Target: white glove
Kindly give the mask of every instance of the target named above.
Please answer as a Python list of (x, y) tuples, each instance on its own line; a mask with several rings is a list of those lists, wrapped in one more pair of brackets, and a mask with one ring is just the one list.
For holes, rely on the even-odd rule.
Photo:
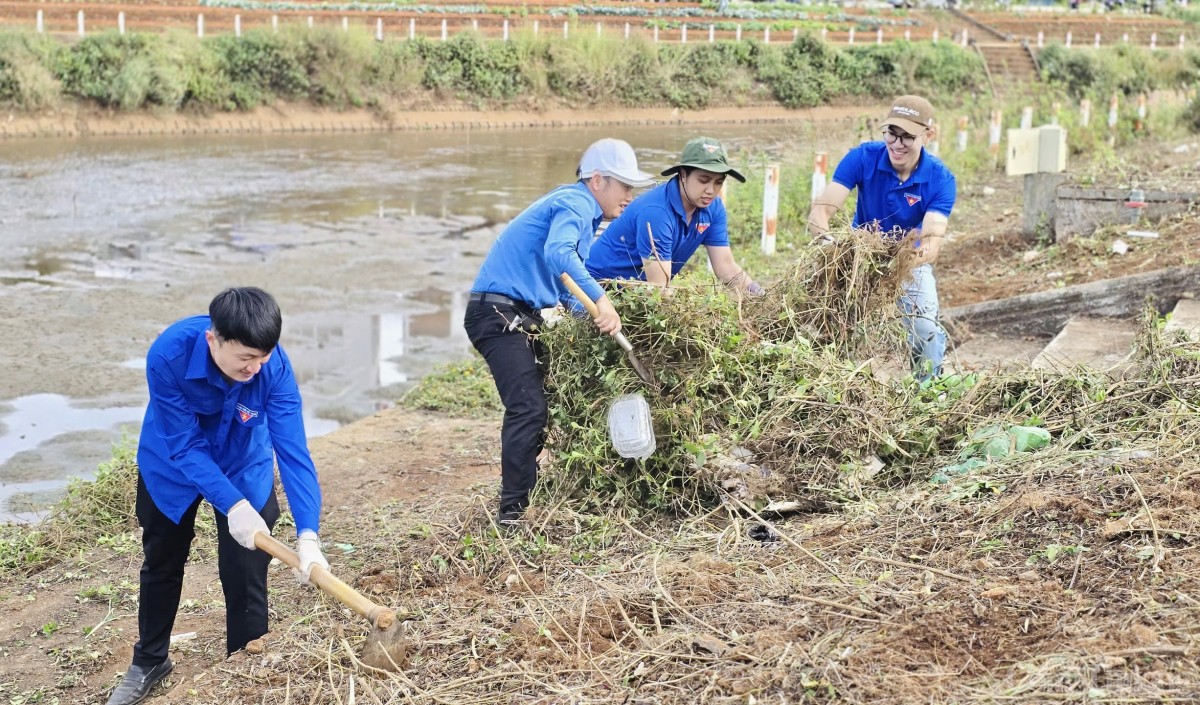
[(298, 581), (304, 585), (309, 584), (312, 568), (317, 565), (328, 571), (329, 565), (322, 553), (318, 536), (313, 530), (306, 530), (301, 532), (297, 540), (296, 547), (300, 563), (300, 569), (293, 571)]
[(245, 498), (234, 504), (227, 513), (229, 533), (239, 544), (250, 550), (255, 550), (254, 536), (260, 531), (269, 535), (270, 530), (261, 516)]

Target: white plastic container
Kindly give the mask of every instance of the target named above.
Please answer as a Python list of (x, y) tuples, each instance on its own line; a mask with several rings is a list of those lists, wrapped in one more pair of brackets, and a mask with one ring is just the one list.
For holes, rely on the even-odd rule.
[(656, 446), (649, 405), (641, 394), (628, 394), (617, 398), (610, 406), (608, 412), (608, 428), (610, 438), (617, 453), (623, 457), (642, 459), (648, 458), (654, 451)]

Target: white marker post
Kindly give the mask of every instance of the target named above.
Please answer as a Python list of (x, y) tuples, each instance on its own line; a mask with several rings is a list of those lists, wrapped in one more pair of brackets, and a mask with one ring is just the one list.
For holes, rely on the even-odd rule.
[(569, 21), (564, 21), (562, 25), (562, 31), (563, 39), (569, 39)]
[(307, 19), (307, 27), (311, 30), (314, 26), (314, 19), (312, 16), (308, 16)]
[(827, 41), (827, 35), (828, 31), (826, 27), (822, 27), (820, 33), (820, 38), (822, 42)]
[(848, 37), (848, 45), (853, 45), (855, 42), (855, 29), (853, 26), (849, 28)]
[(278, 15), (272, 15), (271, 20), (271, 24), (273, 33), (278, 33)]
[(969, 42), (968, 35), (968, 29), (964, 28), (961, 35), (961, 47), (967, 47)]
[(197, 38), (204, 38), (204, 14), (197, 14)]
[(1039, 49), (1044, 47), (1044, 31), (1039, 30), (1037, 34), (1036, 44)]
[(966, 115), (958, 117), (957, 147), (957, 151), (961, 153), (967, 150), (969, 135), (968, 131), (969, 119)]
[(509, 39), (509, 20), (505, 19), (502, 25), (502, 39), (507, 42)]
[(770, 28), (766, 27), (764, 30), (764, 44), (770, 44)]
[(1032, 128), (1033, 116), (1033, 107), (1025, 107), (1022, 112), (1022, 115), (1020, 123), (1020, 129), (1027, 130)]
[(816, 152), (814, 160), (814, 171), (812, 176), (811, 191), (811, 203), (815, 203), (817, 199), (825, 189), (827, 185), (827, 173), (828, 155), (824, 152)]
[(688, 29), (686, 24), (681, 26), (680, 44), (687, 44), (687, 29)]
[(410, 41), (415, 39), (415, 18), (410, 18), (408, 37)]
[(479, 30), (478, 19), (473, 17), (472, 22), (472, 31), (477, 33)]
[(656, 24), (653, 29), (653, 42), (658, 44), (659, 40), (659, 28)]
[(240, 13), (239, 15), (235, 15), (234, 22), (235, 37), (241, 38), (242, 34), (241, 19)]
[(125, 35), (126, 31), (126, 27), (125, 14), (123, 10), (118, 13), (118, 31), (120, 35)]
[(1065, 48), (1071, 48), (1072, 44), (1072, 40), (1073, 36), (1071, 31), (1067, 31), (1065, 38)]
[(628, 40), (630, 37), (630, 30), (631, 28), (630, 23), (626, 22), (624, 26), (624, 39)]
[(342, 20), (342, 28), (344, 32), (348, 32), (349, 28), (348, 17), (343, 17)]
[(539, 20), (534, 19), (533, 24), (533, 34), (536, 38), (539, 32)]
[(1090, 99), (1083, 98), (1080, 102), (1080, 126), (1085, 129), (1089, 126), (1092, 106)]
[(883, 42), (883, 31), (882, 27), (878, 27), (876, 33), (876, 45), (881, 45)]
[(36, 30), (38, 34), (44, 33), (44, 13), (42, 9), (38, 9), (36, 15)]
[(742, 28), (740, 23), (736, 27), (735, 36), (735, 40), (739, 42), (742, 40)]
[(776, 234), (779, 198), (779, 188), (780, 168), (779, 164), (768, 164), (766, 168), (763, 199), (763, 221), (761, 243), (761, 249), (764, 254), (770, 255), (774, 253), (776, 248)]
[(602, 37), (602, 25), (600, 22), (596, 22), (595, 25), (596, 34), (597, 38)]
[(1108, 126), (1110, 131), (1109, 146), (1115, 146), (1116, 138), (1116, 130), (1118, 125), (1119, 115), (1119, 95), (1115, 92), (1110, 99), (1108, 122)]
[(81, 9), (77, 14), (77, 28), (78, 36), (83, 37), (85, 36), (85, 17), (84, 13)]
[(1129, 37), (1128, 33), (1123, 33), (1122, 38), (1122, 42), (1128, 45), (1129, 41)]
[(376, 39), (379, 43), (383, 41), (383, 23), (382, 18), (377, 18), (376, 27)]
[(444, 42), (448, 40), (448, 22), (446, 19), (442, 19), (441, 23), (440, 32), (440, 39)]
[(1101, 35), (1098, 31), (1094, 36), (1094, 45), (1093, 45), (1095, 49), (1099, 49), (1101, 41)]
[(911, 29), (906, 28), (905, 31), (904, 36), (904, 40), (907, 42), (911, 41)]
[(1178, 48), (1182, 51), (1185, 47), (1185, 35), (1181, 33), (1179, 37), (1179, 41)]
[(989, 127), (989, 151), (994, 157), (998, 156), (1001, 139), (1003, 123), (1003, 114), (1002, 110), (993, 110)]
[(1150, 40), (1150, 46), (1149, 44), (1151, 50), (1155, 50), (1157, 42), (1157, 33), (1152, 33)]
[(931, 41), (934, 43), (937, 43), (939, 38), (939, 32), (937, 28), (934, 28), (932, 35)]
[(708, 27), (708, 43), (711, 44), (715, 42), (715, 27), (711, 23)]

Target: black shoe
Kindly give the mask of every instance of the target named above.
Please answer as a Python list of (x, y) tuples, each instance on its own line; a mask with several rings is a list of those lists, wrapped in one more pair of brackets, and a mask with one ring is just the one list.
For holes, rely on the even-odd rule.
[(525, 523), (523, 520), (524, 509), (501, 509), (497, 515), (496, 522), (499, 529), (506, 534), (510, 534), (521, 529)]
[(123, 679), (113, 691), (106, 705), (134, 705), (143, 701), (154, 687), (162, 681), (173, 669), (173, 663), (169, 657), (165, 661), (153, 667), (142, 667), (135, 665), (131, 665)]

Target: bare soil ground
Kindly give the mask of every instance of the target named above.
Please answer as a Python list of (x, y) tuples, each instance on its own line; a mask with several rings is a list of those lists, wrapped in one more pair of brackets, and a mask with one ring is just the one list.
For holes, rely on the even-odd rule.
[[(272, 573), (273, 630), (264, 654), (224, 656), (224, 615), (210, 532), (197, 538), (176, 630), (176, 671), (150, 703), (439, 703), (1062, 702), (1200, 702), (1200, 553), (1200, 472), (1192, 449), (1171, 449), (1169, 429), (1151, 452), (1124, 456), (1076, 453), (1001, 465), (983, 486), (912, 487), (872, 492), (834, 512), (776, 519), (774, 542), (747, 538), (756, 521), (723, 509), (705, 517), (631, 519), (582, 517), (563, 507), (537, 507), (526, 531), (505, 538), (492, 531), (489, 516), (497, 482), (498, 418), (463, 419), (391, 408), (312, 442), (328, 508), (323, 532), (334, 573), (379, 601), (419, 612), (409, 629), (416, 655), (404, 676), (382, 677), (354, 669), (366, 625), (327, 598), (297, 586), (283, 567)], [(0, 575), (0, 695), (11, 703), (102, 703), (129, 661), (135, 629), (140, 547), (135, 535), (103, 542), (31, 577)], [(950, 306), (1195, 261), (1200, 231), (1187, 217), (1162, 226), (1162, 236), (1121, 257), (1108, 252), (1112, 233), (1064, 247), (1034, 245), (1019, 239), (1019, 182), (996, 179), (994, 196), (967, 193), (940, 268), (944, 305)], [(1130, 157), (1139, 168), (1168, 175), (1190, 174), (1192, 156)]]

